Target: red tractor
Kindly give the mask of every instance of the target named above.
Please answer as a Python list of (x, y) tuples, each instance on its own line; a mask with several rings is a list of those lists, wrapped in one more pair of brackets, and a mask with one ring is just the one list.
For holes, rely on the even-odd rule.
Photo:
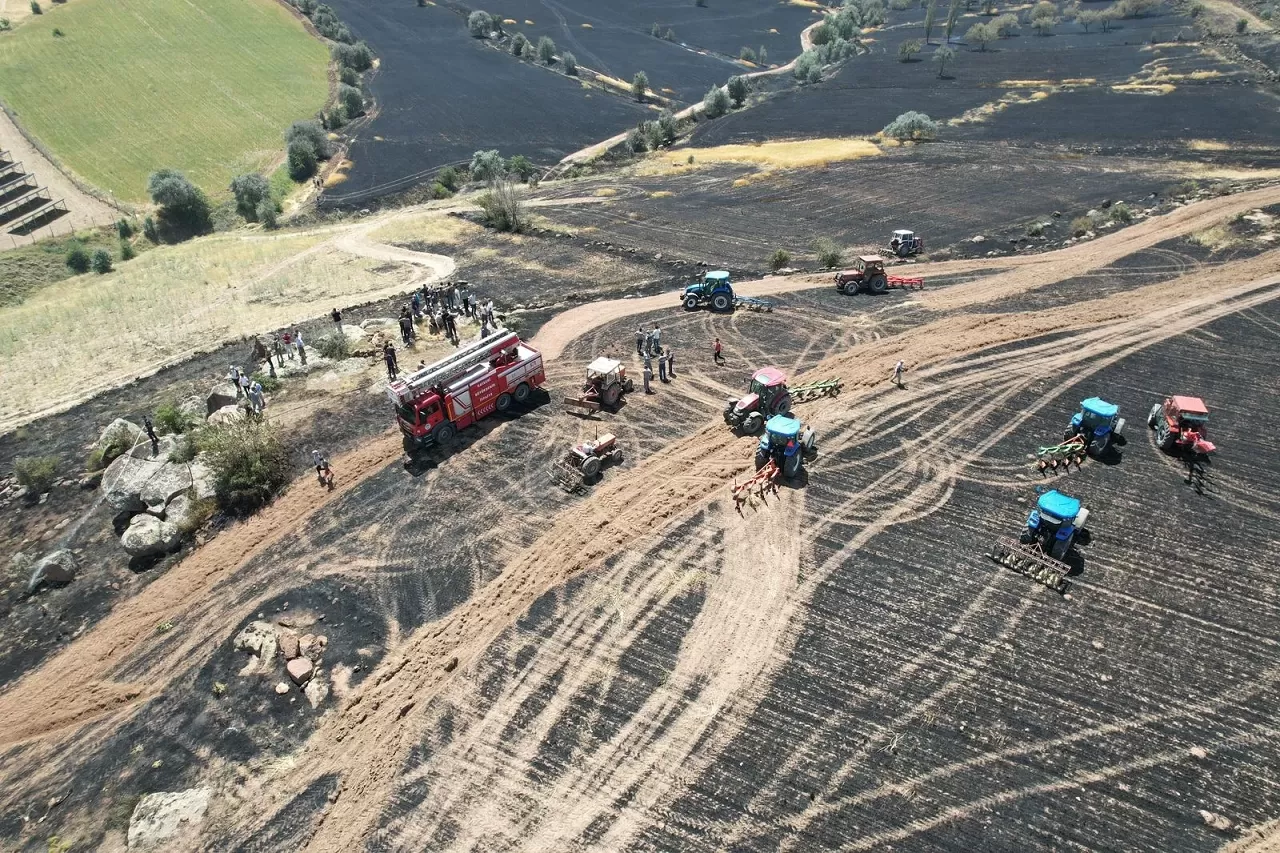
[(840, 271), (835, 274), (834, 280), (837, 291), (847, 294), (869, 293), (877, 295), (885, 293), (890, 289), (924, 289), (924, 278), (914, 277), (890, 276), (885, 273), (885, 259), (877, 254), (858, 257), (853, 268)]
[(726, 402), (723, 414), (725, 422), (733, 429), (752, 435), (757, 434), (763, 430), (766, 419), (774, 415), (788, 413), (793, 399), (787, 387), (785, 375), (776, 367), (766, 367), (756, 371), (749, 380), (747, 394), (738, 399), (730, 399)]
[(1166, 452), (1177, 452), (1193, 456), (1210, 454), (1216, 450), (1215, 445), (1207, 439), (1209, 412), (1201, 398), (1174, 395), (1153, 406), (1148, 417), (1148, 425), (1155, 430), (1155, 437), (1160, 448)]

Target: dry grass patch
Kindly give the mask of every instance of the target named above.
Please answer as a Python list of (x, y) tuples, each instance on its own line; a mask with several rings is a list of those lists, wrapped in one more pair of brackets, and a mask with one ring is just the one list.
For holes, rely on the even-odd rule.
[(595, 190), (593, 195), (597, 197), (613, 197), (617, 195), (619, 191), (615, 188), (609, 187), (603, 187)]
[(401, 243), (409, 241), (423, 241), (435, 244), (455, 245), (465, 239), (475, 237), (486, 232), (485, 228), (460, 217), (444, 215), (438, 212), (428, 211), (416, 215), (395, 217), (369, 235), (374, 242), (391, 243)]
[(1189, 140), (1186, 144), (1189, 149), (1195, 151), (1226, 151), (1231, 150), (1231, 145), (1217, 140)]
[(1125, 83), (1110, 86), (1111, 90), (1115, 92), (1157, 96), (1169, 94), (1176, 91), (1176, 86), (1169, 83), (1160, 83), (1156, 84), (1146, 83)]
[(882, 153), (880, 147), (864, 138), (822, 138), (820, 139), (768, 142), (754, 145), (735, 144), (703, 148), (685, 148), (648, 158), (640, 165), (640, 174), (666, 174), (691, 167), (687, 162), (689, 155), (695, 158), (694, 166), (718, 163), (734, 163), (754, 165), (766, 169), (808, 168), (876, 156)]
[(670, 198), (674, 196), (674, 192), (663, 190), (661, 191), (656, 191), (651, 193), (649, 197), (652, 199)]

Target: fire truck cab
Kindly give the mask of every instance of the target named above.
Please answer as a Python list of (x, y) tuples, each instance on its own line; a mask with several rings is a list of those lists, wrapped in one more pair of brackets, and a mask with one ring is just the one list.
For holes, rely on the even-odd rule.
[(406, 451), (449, 442), (458, 431), (496, 411), (507, 411), (514, 403), (525, 403), (532, 392), (546, 381), (542, 355), (511, 331), (499, 330), (433, 364), (391, 382), (387, 392), (395, 408)]

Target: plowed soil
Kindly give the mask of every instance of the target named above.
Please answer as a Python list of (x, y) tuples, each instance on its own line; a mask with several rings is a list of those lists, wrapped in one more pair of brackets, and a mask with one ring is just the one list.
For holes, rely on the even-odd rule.
[[(331, 494), (296, 484), (287, 497), (179, 563), (0, 696), (0, 835), (33, 848), (53, 832), (92, 847), (116, 839), (102, 817), (143, 792), (209, 783), (217, 791), (204, 830), (181, 844), (207, 850), (1093, 850), (1210, 851), (1234, 836), (1205, 822), (1202, 809), (1249, 827), (1276, 818), (1278, 600), (1273, 589), (1280, 476), (1262, 424), (1278, 415), (1274, 392), (1246, 389), (1278, 371), (1280, 250), (1267, 250), (1222, 269), (1200, 261), (1131, 289), (1107, 287), (1106, 267), (1280, 198), (1276, 186), (1196, 204), (1055, 253), (918, 265), (942, 286), (907, 296), (841, 297), (820, 277), (745, 282), (743, 293), (777, 295), (773, 314), (681, 312), (670, 295), (584, 305), (547, 322), (534, 340), (548, 356), (550, 400), (573, 390), (589, 357), (612, 352), (637, 369), (631, 330), (658, 323), (677, 350), (677, 378), (593, 423), (565, 416), (552, 401), (464, 433), (461, 446), (406, 470), (394, 432), (334, 461), (340, 487)], [(752, 369), (771, 362), (799, 380), (840, 377), (844, 393), (796, 407), (818, 433), (820, 453), (803, 480), (735, 513), (729, 487), (751, 471), (751, 441), (728, 432), (717, 412)], [(229, 640), (251, 619), (301, 607), (323, 610), (335, 693), (314, 712), (237, 675)], [(1092, 536), (1070, 594), (1064, 598), (985, 560), (990, 539), (1016, 531), (1037, 489), (1051, 485), (1086, 499)], [(1123, 456), (1044, 480), (1026, 456), (1056, 436), (1079, 399), (1100, 392), (1129, 418)], [(1145, 410), (1165, 393), (1203, 394), (1222, 452), (1196, 472), (1159, 453), (1144, 431)], [(553, 490), (544, 468), (564, 447), (599, 430), (617, 433), (628, 457), (582, 497)], [(1070, 303), (1037, 295), (1096, 270)], [(886, 381), (897, 359), (909, 366), (904, 391)], [(710, 340), (725, 342), (728, 367), (711, 364)], [(990, 312), (990, 303), (1017, 297), (1018, 310)], [(47, 822), (31, 825), (65, 791)]]

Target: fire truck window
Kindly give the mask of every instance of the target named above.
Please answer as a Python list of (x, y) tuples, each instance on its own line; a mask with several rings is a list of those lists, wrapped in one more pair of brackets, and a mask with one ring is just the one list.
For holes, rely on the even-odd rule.
[(402, 419), (411, 424), (417, 424), (417, 413), (412, 405), (402, 405), (397, 406), (398, 413)]

